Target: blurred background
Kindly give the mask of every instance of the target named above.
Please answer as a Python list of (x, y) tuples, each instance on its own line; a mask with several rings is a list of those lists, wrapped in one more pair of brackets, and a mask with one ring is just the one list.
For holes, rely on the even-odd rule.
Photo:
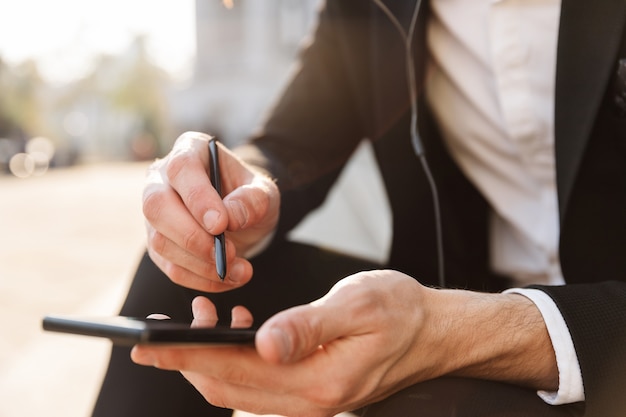
[[(190, 0), (164, 1), (142, 0), (0, 0), (0, 310), (0, 417), (88, 416), (106, 365), (110, 346), (107, 341), (45, 333), (39, 329), (42, 316), (49, 313), (116, 314), (144, 248), (141, 196), (144, 174), (150, 160), (166, 154), (177, 136), (188, 129), (215, 133), (230, 147), (245, 139), (286, 81), (297, 50), (315, 24), (318, 0)], [(383, 262), (389, 245), (389, 220), (380, 178), (372, 167), (372, 152), (365, 143), (357, 152), (325, 207), (312, 215), (292, 234), (294, 239), (316, 243)]]
[(168, 149), (179, 131), (192, 129), (213, 131), (231, 146), (244, 138), (283, 81), (301, 40), (314, 24), (317, 0), (273, 0), (269, 2), (204, 0), (200, 1), (152, 2), (145, 0), (61, 0), (50, 2), (39, 0), (25, 0), (18, 3), (2, 0), (0, 15), (0, 163), (3, 171), (17, 176), (38, 175), (44, 170), (46, 156), (51, 167), (106, 160), (150, 160)]

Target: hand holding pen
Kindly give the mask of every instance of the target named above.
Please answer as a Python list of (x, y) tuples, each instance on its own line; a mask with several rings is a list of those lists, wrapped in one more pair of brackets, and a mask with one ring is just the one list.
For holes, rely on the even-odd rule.
[(178, 138), (170, 153), (150, 166), (143, 197), (143, 209), (147, 221), (148, 239), (148, 253), (157, 266), (175, 283), (188, 287), (209, 292), (222, 292), (244, 285), (252, 277), (252, 268), (245, 255), (273, 232), (278, 220), (280, 197), (276, 184), (264, 174), (250, 166), (221, 143), (202, 133), (188, 132)]

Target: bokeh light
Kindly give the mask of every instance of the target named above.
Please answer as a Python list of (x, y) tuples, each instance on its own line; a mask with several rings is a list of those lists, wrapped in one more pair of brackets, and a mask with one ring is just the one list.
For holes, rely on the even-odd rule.
[(33, 171), (31, 175), (34, 176), (41, 176), (47, 172), (50, 165), (51, 158), (48, 157), (45, 153), (36, 151), (32, 153), (27, 154), (30, 155), (33, 161), (34, 165)]
[(9, 160), (9, 171), (15, 176), (19, 178), (27, 178), (33, 176), (40, 176), (46, 173), (49, 167), (55, 152), (55, 147), (52, 141), (47, 138), (39, 136), (31, 139), (27, 142), (25, 148), (26, 152), (15, 153)]
[(87, 132), (89, 125), (88, 119), (84, 113), (77, 111), (73, 111), (66, 115), (63, 120), (63, 127), (67, 133), (74, 137), (78, 137), (83, 136)]
[(26, 153), (33, 154), (37, 153), (45, 155), (49, 161), (53, 158), (55, 151), (55, 147), (53, 142), (49, 139), (45, 137), (40, 136), (31, 138), (26, 145)]
[(30, 155), (26, 153), (17, 153), (10, 158), (9, 164), (9, 168), (11, 173), (15, 176), (19, 178), (28, 178), (34, 173), (35, 169), (35, 163), (34, 158)]

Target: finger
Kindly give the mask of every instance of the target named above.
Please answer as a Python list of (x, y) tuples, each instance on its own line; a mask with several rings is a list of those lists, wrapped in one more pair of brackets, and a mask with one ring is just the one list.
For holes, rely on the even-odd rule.
[[(213, 404), (265, 413), (281, 409), (279, 405), (295, 401), (310, 411), (312, 405), (308, 397), (318, 404), (333, 405), (336, 401), (336, 387), (329, 383), (335, 376), (336, 371), (342, 367), (336, 363), (329, 371), (320, 373), (320, 369), (325, 369), (323, 363), (319, 362), (301, 366), (284, 366), (267, 363), (261, 359), (252, 347), (187, 347), (183, 348), (167, 347), (156, 347), (148, 345), (136, 345), (131, 352), (131, 359), (138, 364), (166, 370), (179, 371)], [(272, 396), (277, 396), (274, 403), (269, 400)], [(243, 397), (255, 400), (246, 403)], [(236, 395), (247, 392), (248, 396)]]
[[(233, 375), (227, 376), (227, 368), (238, 373), (248, 366), (260, 366), (266, 371), (270, 365), (260, 360), (253, 347), (243, 346), (225, 346), (203, 347), (199, 346), (177, 347), (146, 345), (134, 345), (131, 354), (131, 359), (140, 365), (151, 366), (166, 370), (189, 371), (198, 371), (210, 375), (216, 375), (223, 379), (229, 379)], [(236, 367), (231, 366), (235, 355), (237, 359)]]
[(191, 327), (215, 327), (218, 321), (217, 311), (214, 304), (206, 297), (197, 296), (192, 302), (193, 321), (192, 322)]
[[(321, 339), (322, 325), (318, 320), (319, 316), (311, 314), (311, 305), (297, 307), (281, 312), (263, 324), (257, 332), (255, 344), (259, 355), (268, 362), (277, 364), (293, 362), (311, 353), (323, 343)], [(297, 326), (302, 326), (302, 331), (298, 330)]]
[[(150, 226), (171, 241), (195, 257), (209, 261), (213, 252), (213, 236), (204, 230), (191, 215), (176, 192), (166, 184), (150, 183), (144, 188), (143, 199), (143, 213)], [(163, 241), (147, 242), (159, 252), (159, 246)], [(149, 235), (150, 239), (156, 235)]]
[(242, 306), (235, 306), (231, 311), (231, 328), (248, 328), (252, 326), (254, 320), (251, 312), (246, 308)]
[[(177, 244), (153, 229), (148, 229), (149, 248), (163, 258), (171, 262), (184, 268), (185, 271), (190, 271), (196, 275), (212, 281), (220, 281), (216, 269), (214, 250), (210, 249), (210, 256), (200, 258), (178, 246)], [(241, 262), (236, 257), (234, 245), (230, 239), (226, 239), (226, 248), (227, 274), (223, 282), (232, 286), (239, 286), (249, 281), (251, 272), (248, 268), (237, 267), (237, 263)], [(185, 285), (183, 281), (184, 277), (168, 275), (175, 282), (181, 285)]]
[(376, 323), (369, 323), (370, 312), (376, 310), (376, 300), (369, 296), (364, 296), (359, 286), (351, 285), (344, 279), (322, 298), (307, 305), (298, 306), (278, 313), (263, 324), (256, 335), (256, 347), (261, 357), (272, 363), (293, 363), (317, 351), (319, 347), (331, 341), (341, 338), (359, 336), (372, 331), (376, 331)]
[(208, 143), (211, 136), (197, 132), (187, 132), (178, 138), (172, 150), (168, 156), (165, 168), (167, 177), (170, 184), (176, 191), (193, 217), (205, 230), (214, 235), (224, 232), (228, 224), (228, 214), (220, 196), (213, 187), (208, 172), (209, 159), (208, 154)]
[(220, 346), (204, 347), (200, 346), (178, 347), (147, 345), (134, 345), (131, 354), (131, 359), (139, 365), (150, 366), (165, 370), (200, 374), (207, 378), (214, 378), (222, 382), (264, 390), (279, 392), (285, 392), (297, 385), (310, 386), (313, 374), (319, 377), (318, 370), (310, 372), (305, 369), (288, 368), (268, 363), (262, 360), (252, 346)]
[(200, 276), (180, 265), (174, 263), (158, 254), (150, 248), (148, 248), (148, 253), (153, 262), (174, 282), (179, 285), (201, 291), (215, 293), (228, 291), (241, 286), (248, 282), (252, 276), (252, 265), (246, 260), (242, 258), (236, 258), (231, 265), (229, 265), (227, 276), (224, 282), (208, 279), (204, 276)]
[(282, 415), (322, 415), (326, 416), (335, 415), (339, 412), (339, 408), (334, 408), (321, 407), (307, 399), (297, 395), (293, 395), (283, 392), (272, 392), (271, 390), (255, 388), (240, 384), (233, 384), (217, 378), (208, 377), (200, 372), (183, 371), (183, 375), (204, 397), (210, 403), (218, 407), (241, 410), (258, 415), (274, 415), (278, 413)]
[(235, 189), (224, 198), (224, 203), (227, 209), (229, 221), (228, 228), (234, 231), (257, 226), (267, 227), (266, 225), (273, 226), (277, 221), (279, 200), (276, 185), (268, 178), (259, 174), (252, 180), (250, 184), (243, 185)]

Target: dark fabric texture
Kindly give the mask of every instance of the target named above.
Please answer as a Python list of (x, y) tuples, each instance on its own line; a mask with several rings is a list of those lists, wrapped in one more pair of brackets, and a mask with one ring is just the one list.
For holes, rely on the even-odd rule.
[(581, 417), (584, 412), (584, 404), (580, 403), (562, 406), (551, 406), (542, 401), (534, 391), (512, 385), (490, 381), (448, 377), (436, 379), (412, 386), (397, 393), (379, 403), (371, 405), (357, 413), (361, 417), (385, 417), (396, 416), (433, 417)]

